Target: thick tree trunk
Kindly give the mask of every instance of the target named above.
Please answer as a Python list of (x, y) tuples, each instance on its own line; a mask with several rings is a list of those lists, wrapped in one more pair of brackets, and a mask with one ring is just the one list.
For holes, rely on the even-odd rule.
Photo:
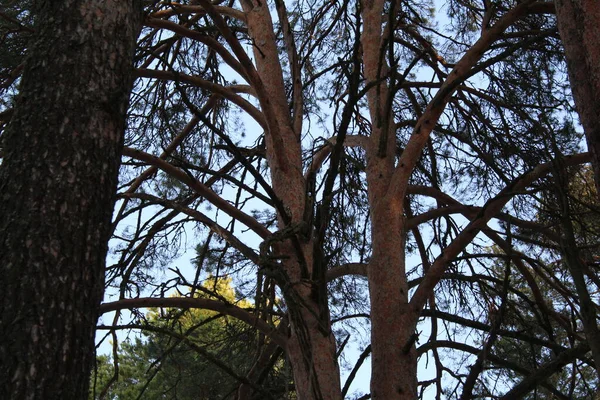
[(36, 17), (36, 37), (30, 47), (14, 114), (3, 138), (4, 157), (0, 169), (0, 320), (0, 399), (84, 399), (88, 396), (89, 373), (94, 355), (94, 330), (104, 286), (104, 267), (125, 124), (125, 116), (131, 84), (132, 56), (141, 20), (141, 4), (137, 1), (93, 0), (41, 1), (33, 12)]
[[(592, 163), (597, 191), (600, 199), (600, 3), (596, 0), (555, 0), (556, 12), (560, 34), (564, 45), (569, 77), (577, 111), (586, 137), (588, 148), (592, 155)], [(567, 215), (563, 215), (563, 225), (568, 242), (562, 246), (581, 301), (581, 310), (585, 333), (591, 347), (597, 371), (600, 377), (600, 351), (599, 334), (594, 306), (587, 290), (581, 267), (581, 261), (578, 256), (571, 229), (566, 229), (571, 225)], [(562, 203), (568, 209), (567, 198), (561, 198)]]
[(564, 45), (571, 86), (576, 106), (585, 134), (589, 150), (592, 154), (596, 187), (600, 198), (600, 2), (596, 0), (555, 0), (559, 32)]

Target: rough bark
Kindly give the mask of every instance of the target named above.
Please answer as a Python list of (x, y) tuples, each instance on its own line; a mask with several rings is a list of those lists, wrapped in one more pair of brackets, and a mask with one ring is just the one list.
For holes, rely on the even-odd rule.
[(0, 399), (87, 399), (89, 373), (94, 355), (94, 330), (104, 286), (104, 267), (125, 124), (125, 116), (131, 84), (132, 56), (141, 20), (141, 4), (137, 1), (63, 0), (39, 2), (33, 12), (36, 17), (36, 37), (31, 43), (14, 114), (3, 138), (4, 158), (0, 167), (0, 283), (2, 288), (0, 320)]
[[(393, 174), (396, 149), (396, 138), (391, 110), (388, 106), (393, 92), (385, 83), (379, 83), (367, 92), (370, 116), (373, 122), (367, 154), (367, 179), (369, 191), (369, 204), (372, 215), (372, 255), (368, 268), (368, 276), (371, 310), (371, 341), (372, 351), (371, 398), (375, 400), (392, 399), (415, 399), (417, 394), (417, 359), (412, 339), (414, 331), (408, 322), (408, 288), (405, 268), (404, 247), (405, 228), (402, 196), (389, 196), (390, 182)], [(362, 40), (364, 71), (368, 83), (381, 82), (381, 77), (387, 75), (388, 69), (386, 62), (381, 56), (387, 34), (382, 27), (383, 1), (377, 0), (370, 3), (365, 2), (363, 11), (364, 27)]]
[(600, 197), (600, 2), (593, 0), (556, 0), (556, 13), (559, 31), (565, 50), (569, 77), (577, 111), (580, 117), (580, 121), (583, 126), (589, 150), (592, 154), (593, 159), (592, 163), (594, 171), (596, 188)]

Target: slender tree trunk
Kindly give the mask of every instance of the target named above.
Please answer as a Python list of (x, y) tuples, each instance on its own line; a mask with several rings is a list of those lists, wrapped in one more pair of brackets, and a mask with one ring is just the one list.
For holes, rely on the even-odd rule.
[(362, 14), (364, 25), (362, 39), (364, 73), (368, 83), (377, 83), (367, 93), (368, 102), (372, 126), (369, 145), (367, 149), (367, 178), (371, 216), (372, 254), (368, 269), (368, 275), (371, 309), (371, 343), (372, 349), (371, 398), (375, 400), (400, 400), (416, 398), (417, 384), (416, 353), (408, 304), (408, 290), (404, 258), (405, 235), (403, 209), (403, 199), (399, 196), (390, 196), (390, 182), (395, 169), (396, 137), (390, 99), (393, 93), (381, 78), (388, 74), (388, 67), (382, 51), (387, 33), (382, 28), (384, 0), (375, 0), (371, 2), (363, 2)]
[(570, 82), (576, 106), (585, 134), (589, 151), (592, 153), (596, 188), (600, 198), (600, 2), (596, 0), (555, 0), (556, 12), (560, 35), (564, 45)]
[[(281, 263), (286, 280), (279, 279), (278, 283), (282, 290), (288, 311), (291, 329), (288, 347), (288, 356), (292, 367), (297, 398), (303, 400), (341, 400), (341, 390), (335, 340), (331, 328), (324, 276), (320, 280), (314, 270), (313, 241), (310, 224), (306, 214), (313, 206), (307, 203), (306, 182), (302, 173), (301, 126), (294, 126), (286, 94), (273, 25), (268, 6), (262, 1), (241, 2), (246, 14), (249, 32), (253, 39), (256, 71), (261, 81), (253, 82), (270, 130), (266, 134), (266, 149), (273, 189), (285, 209), (285, 217), (279, 211), (279, 226), (281, 230), (292, 229), (291, 234), (286, 234), (282, 243), (273, 243), (277, 253), (285, 256)], [(294, 228), (301, 224), (307, 225), (298, 232)]]
[(417, 392), (417, 371), (416, 352), (414, 344), (414, 332), (408, 318), (408, 288), (405, 269), (403, 216), (387, 202), (380, 202), (373, 212), (372, 221), (373, 252), (368, 271), (371, 307), (371, 330), (372, 362), (371, 395), (373, 400), (402, 399), (415, 399)]
[(94, 331), (104, 287), (104, 268), (125, 123), (125, 116), (131, 84), (132, 56), (141, 20), (140, 1), (91, 0), (38, 1), (33, 12), (36, 17), (36, 38), (31, 43), (14, 114), (3, 138), (4, 158), (0, 167), (0, 303), (0, 399), (86, 399), (88, 394), (89, 373), (94, 355)]

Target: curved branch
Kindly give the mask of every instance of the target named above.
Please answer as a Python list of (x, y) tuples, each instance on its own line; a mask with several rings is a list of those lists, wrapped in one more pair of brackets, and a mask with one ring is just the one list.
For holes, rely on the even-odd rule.
[(346, 275), (356, 275), (366, 277), (367, 275), (367, 264), (361, 263), (350, 263), (336, 266), (328, 270), (326, 274), (326, 279), (328, 282)]
[[(492, 328), (491, 326), (484, 323), (441, 311), (435, 311), (427, 309), (420, 315), (424, 317), (434, 317), (466, 327), (472, 328), (484, 332), (489, 332)], [(566, 350), (564, 347), (554, 342), (545, 340), (516, 331), (501, 329), (497, 331), (500, 336), (520, 340), (550, 349), (556, 353), (560, 353)]]
[(427, 141), (430, 136), (452, 95), (463, 81), (469, 77), (472, 69), (490, 47), (507, 28), (527, 13), (529, 6), (534, 0), (525, 0), (506, 13), (497, 23), (483, 33), (479, 40), (467, 51), (454, 68), (428, 105), (424, 113), (419, 119), (407, 144), (399, 160), (391, 180), (389, 195), (393, 197), (404, 198), (408, 181)]
[[(545, 382), (545, 379), (557, 372), (569, 363), (582, 356), (586, 353), (585, 349), (589, 349), (588, 345), (583, 345), (577, 348), (566, 350), (553, 360), (532, 371), (516, 363), (501, 358), (494, 355), (488, 355), (488, 360), (493, 363), (510, 369), (528, 377), (518, 385), (501, 398), (505, 400), (521, 398), (534, 388), (535, 386), (540, 385), (549, 390), (560, 398), (569, 399), (564, 395), (551, 385)], [(420, 355), (434, 348), (443, 347), (449, 348), (477, 355), (481, 349), (465, 344), (446, 340), (444, 341), (429, 342), (419, 347), (417, 351)]]
[[(337, 141), (335, 136), (326, 141), (325, 145), (321, 148), (313, 155), (313, 159), (309, 167), (305, 173), (305, 178), (317, 172), (321, 167), (325, 160), (333, 150)], [(355, 135), (345, 135), (343, 146), (348, 147), (361, 147), (366, 150), (369, 140), (367, 136)]]
[[(407, 229), (413, 229), (423, 223), (443, 216), (447, 216), (451, 214), (460, 214), (469, 219), (475, 218), (482, 209), (482, 207), (462, 204), (437, 188), (422, 186), (410, 186), (407, 190), (407, 194), (416, 194), (425, 195), (434, 198), (440, 202), (449, 205), (444, 207), (435, 208), (411, 217), (406, 220), (406, 225)], [(543, 225), (535, 222), (523, 220), (506, 213), (498, 213), (495, 217), (496, 219), (508, 222), (512, 225), (542, 233), (544, 235), (554, 242), (558, 242), (559, 238), (554, 232)]]
[(208, 90), (219, 95), (237, 105), (245, 111), (264, 129), (268, 129), (266, 121), (262, 112), (255, 107), (249, 102), (228, 88), (203, 79), (199, 77), (168, 71), (164, 71), (149, 69), (136, 69), (134, 73), (136, 77), (150, 78), (162, 80), (185, 82), (190, 83), (194, 85)]
[[(486, 227), (489, 220), (498, 214), (507, 203), (516, 195), (534, 181), (550, 172), (553, 167), (553, 162), (538, 165), (538, 166), (530, 172), (519, 177), (506, 187), (495, 197), (487, 201), (478, 214), (457, 236), (442, 252), (425, 275), (423, 280), (410, 301), (413, 312), (411, 324), (416, 327), (418, 317), (434, 287), (441, 278), (451, 260), (455, 258), (475, 237), (480, 231)], [(565, 157), (564, 165), (575, 165), (589, 161), (590, 157), (588, 152)]]
[(280, 334), (275, 327), (271, 326), (248, 311), (234, 305), (215, 300), (199, 298), (179, 297), (171, 297), (167, 298), (141, 298), (125, 299), (101, 304), (98, 311), (102, 314), (109, 312), (125, 309), (152, 308), (163, 308), (202, 309), (214, 311), (231, 316), (259, 330), (284, 349), (287, 347), (287, 338)]
[(304, 102), (302, 89), (303, 87), (302, 83), (301, 62), (297, 50), (292, 29), (289, 20), (285, 2), (281, 0), (275, 0), (275, 5), (279, 19), (290, 66), (290, 70), (292, 83), (292, 90), (293, 120), (292, 124), (295, 134), (302, 135), (302, 126), (304, 107)]
[(259, 256), (251, 248), (247, 246), (234, 235), (201, 212), (190, 208), (177, 202), (171, 201), (147, 194), (141, 193), (125, 193), (120, 196), (128, 198), (136, 198), (160, 204), (166, 208), (170, 208), (185, 214), (193, 218), (197, 221), (202, 223), (214, 232), (242, 254), (257, 265), (259, 265)]
[(361, 354), (344, 384), (342, 391), (342, 396), (344, 399), (358, 371), (364, 362), (367, 357), (371, 355), (371, 345), (369, 344)]
[[(202, 6), (196, 5), (188, 5), (171, 2), (170, 1), (169, 6), (171, 8), (158, 11), (151, 14), (150, 17), (155, 18), (167, 18), (174, 15), (195, 14), (206, 14), (206, 10)], [(246, 17), (242, 11), (230, 7), (218, 6), (214, 6), (214, 8), (219, 14), (228, 16), (245, 23), (246, 21)]]
[[(214, 23), (225, 39), (236, 57), (237, 57), (245, 71), (244, 75), (257, 94), (265, 119), (261, 121), (261, 126), (271, 137), (273, 141), (273, 145), (276, 149), (281, 150), (286, 148), (274, 106), (270, 96), (261, 77), (249, 56), (242, 45), (213, 4), (207, 0), (197, 0), (210, 16)], [(290, 161), (285, 151), (279, 151), (275, 151), (275, 158), (280, 168), (286, 170)], [(252, 18), (249, 18), (249, 26), (252, 22)]]
[[(200, 120), (197, 116), (193, 116), (188, 123), (176, 137), (172, 139), (171, 143), (164, 149), (159, 158), (166, 159), (188, 136), (195, 128)], [(142, 184), (146, 180), (152, 176), (157, 171), (157, 167), (153, 166), (148, 168), (133, 181), (125, 192), (126, 193), (134, 193)], [(208, 113), (216, 104), (219, 97), (218, 95), (212, 95), (201, 109), (200, 113)], [(119, 220), (126, 208), (128, 202), (125, 200), (119, 209), (114, 220), (115, 221)]]
[(589, 347), (586, 343), (581, 346), (567, 350), (561, 353), (551, 361), (539, 367), (534, 371), (526, 375), (524, 379), (512, 389), (499, 399), (502, 400), (508, 400), (518, 398), (522, 398), (537, 386), (539, 385), (546, 386), (546, 381), (548, 377), (562, 369), (566, 365), (571, 363), (578, 358), (582, 357), (589, 351)]
[(241, 65), (223, 45), (213, 38), (205, 34), (200, 33), (171, 21), (155, 18), (148, 18), (145, 22), (145, 26), (161, 29), (166, 29), (179, 35), (185, 37), (192, 39), (205, 44), (219, 54), (227, 64), (241, 76), (245, 78), (245, 71)]

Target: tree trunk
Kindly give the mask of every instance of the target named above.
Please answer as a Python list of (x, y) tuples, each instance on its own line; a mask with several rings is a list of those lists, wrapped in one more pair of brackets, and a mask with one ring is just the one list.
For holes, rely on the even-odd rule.
[(372, 2), (364, 2), (362, 11), (364, 26), (362, 38), (364, 72), (368, 83), (377, 83), (367, 93), (370, 116), (372, 123), (370, 142), (367, 152), (367, 176), (371, 222), (372, 255), (368, 267), (368, 276), (371, 311), (371, 343), (372, 349), (371, 398), (375, 400), (404, 400), (417, 398), (417, 366), (412, 325), (408, 305), (408, 288), (405, 267), (405, 235), (402, 197), (389, 195), (396, 154), (396, 138), (390, 100), (393, 93), (381, 78), (388, 74), (388, 64), (382, 57), (385, 33), (382, 28), (383, 0), (376, 0)]
[[(592, 155), (592, 163), (597, 191), (600, 199), (600, 3), (596, 0), (555, 0), (556, 12), (559, 30), (564, 47), (570, 81), (576, 108), (583, 126), (589, 151)], [(577, 253), (568, 215), (563, 215), (563, 228), (567, 237), (562, 247), (564, 253), (581, 301), (581, 310), (585, 333), (591, 348), (597, 371), (600, 377), (600, 343), (598, 343), (599, 333), (594, 305), (589, 296), (581, 268), (581, 261)], [(568, 211), (567, 199), (561, 196), (561, 201)]]
[(278, 283), (282, 290), (288, 311), (290, 323), (290, 333), (288, 355), (293, 372), (295, 388), (299, 400), (338, 400), (342, 398), (339, 371), (336, 356), (336, 345), (330, 323), (326, 292), (325, 274), (315, 273), (314, 267), (312, 227), (304, 226), (299, 233), (295, 228), (302, 224), (308, 225), (313, 221), (307, 221), (306, 212), (312, 210), (312, 205), (307, 203), (306, 182), (302, 173), (301, 126), (294, 126), (288, 103), (272, 20), (266, 2), (241, 2), (247, 18), (248, 29), (254, 43), (254, 56), (258, 78), (253, 83), (269, 128), (266, 134), (266, 154), (271, 174), (272, 188), (284, 207), (285, 216), (278, 210), (280, 232), (291, 229), (292, 233), (284, 235), (282, 244), (273, 243), (276, 253), (285, 256), (279, 267), (284, 271), (285, 279), (279, 279)]
[(371, 309), (371, 335), (372, 357), (371, 398), (375, 400), (394, 399), (415, 399), (417, 392), (417, 368), (414, 334), (408, 313), (408, 288), (405, 269), (403, 216), (391, 204), (392, 202), (380, 202), (373, 210), (372, 223), (372, 233), (373, 253), (369, 265), (368, 272)]
[(0, 399), (83, 399), (88, 397), (89, 374), (94, 354), (94, 331), (104, 287), (104, 267), (125, 125), (125, 116), (131, 85), (132, 57), (141, 21), (141, 5), (139, 1), (62, 0), (39, 2), (31, 12), (36, 16), (36, 35), (31, 44), (13, 117), (3, 137), (4, 157), (0, 169), (0, 284), (2, 288), (0, 320)]
[(560, 35), (564, 45), (570, 81), (577, 111), (584, 129), (588, 148), (592, 155), (596, 188), (600, 198), (600, 3), (596, 0), (556, 0), (556, 13)]
[(337, 400), (342, 399), (338, 364), (336, 359), (335, 342), (328, 317), (325, 321), (319, 318), (320, 306), (311, 298), (312, 286), (300, 284), (295, 290), (303, 304), (291, 304), (288, 297), (287, 301), (291, 322), (291, 333), (288, 345), (288, 354), (293, 371), (294, 381), (298, 399), (315, 400)]

